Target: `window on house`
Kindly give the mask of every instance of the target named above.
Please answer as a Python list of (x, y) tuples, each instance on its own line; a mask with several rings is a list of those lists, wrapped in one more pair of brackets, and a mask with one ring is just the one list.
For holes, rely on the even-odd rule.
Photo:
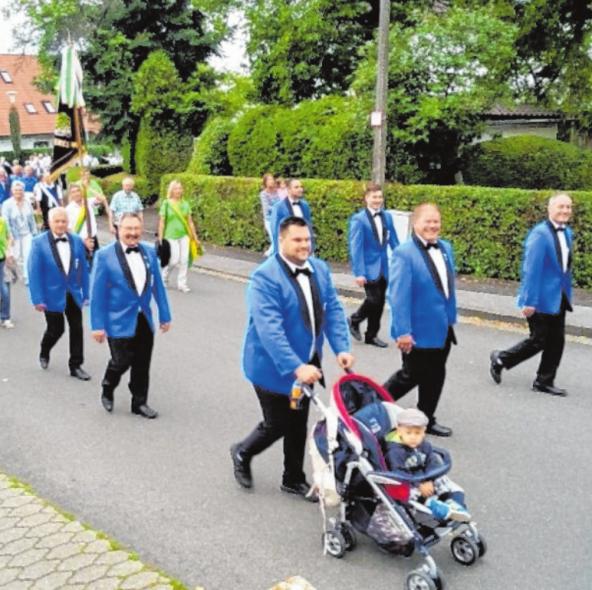
[(10, 75), (7, 71), (3, 70), (0, 71), (0, 76), (3, 80), (5, 83), (9, 83), (9, 84), (13, 83), (12, 77)]
[(26, 111), (30, 114), (37, 114), (38, 111), (37, 110), (33, 103), (32, 103), (26, 102), (28, 103), (24, 103), (24, 107)]
[(43, 103), (42, 104), (46, 111), (47, 112), (52, 114), (57, 112), (56, 111), (56, 110), (52, 103), (49, 101), (45, 100), (41, 102)]

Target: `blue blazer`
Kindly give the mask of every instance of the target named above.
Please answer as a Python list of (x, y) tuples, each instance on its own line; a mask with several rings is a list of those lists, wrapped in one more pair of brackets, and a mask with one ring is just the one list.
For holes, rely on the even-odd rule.
[(124, 251), (119, 241), (115, 241), (107, 246), (98, 250), (94, 258), (90, 282), (90, 321), (92, 330), (104, 330), (109, 338), (129, 338), (135, 335), (138, 313), (143, 312), (153, 333), (154, 331), (151, 304), (152, 296), (156, 301), (160, 323), (167, 323), (171, 321), (171, 317), (166, 290), (161, 276), (159, 263), (153, 245), (144, 242), (139, 245), (146, 269), (146, 283), (142, 294), (138, 296), (131, 271), (128, 265)]
[[(286, 197), (274, 204), (271, 210), (270, 221), (270, 228), (272, 236), (272, 241), (275, 253), (279, 252), (279, 228), (282, 221), (286, 218), (294, 215), (293, 208), (289, 199)], [(310, 208), (308, 204), (304, 199), (300, 199), (300, 203), (303, 217), (307, 222), (309, 226), (311, 234), (311, 240), (313, 237), (312, 218)]]
[(394, 226), (391, 215), (382, 210), (380, 215), (382, 222), (382, 245), (380, 241), (376, 226), (368, 208), (364, 208), (351, 216), (349, 226), (349, 249), (352, 271), (355, 277), (363, 276), (369, 281), (375, 281), (382, 276), (388, 279), (388, 256), (387, 249), (389, 245), (392, 251), (400, 244)]
[(44, 304), (49, 312), (61, 312), (65, 311), (67, 291), (69, 292), (78, 306), (82, 309), (83, 303), (89, 299), (89, 273), (86, 252), (83, 242), (77, 235), (67, 233), (71, 253), (69, 269), (64, 269), (55, 243), (51, 232), (46, 231), (34, 238), (28, 260), (29, 290), (30, 298), (33, 305)]
[(4, 182), (0, 182), (0, 205), (11, 196), (10, 193), (10, 182), (8, 179)]
[(525, 246), (521, 277), (521, 283), (518, 298), (518, 307), (534, 307), (538, 313), (553, 314), (559, 314), (561, 306), (562, 292), (567, 298), (571, 308), (572, 289), (571, 282), (571, 275), (573, 240), (572, 228), (566, 227), (565, 236), (569, 251), (567, 270), (563, 270), (560, 245), (559, 240), (552, 224), (547, 220), (536, 225), (529, 233), (525, 241)]
[(437, 240), (447, 265), (449, 298), (446, 298), (437, 270), (431, 258), (416, 236), (396, 248), (391, 259), (388, 297), (391, 308), (391, 334), (394, 339), (409, 334), (413, 336), (416, 348), (441, 348), (445, 346), (450, 327), (456, 323), (457, 316), (454, 277), (454, 258), (451, 245), (447, 241)]
[(338, 299), (328, 266), (322, 260), (310, 257), (309, 261), (314, 271), (311, 278), (317, 288), (318, 299), (315, 303), (315, 334), (313, 334), (303, 293), (284, 261), (277, 255), (272, 256), (254, 271), (247, 291), (248, 323), (243, 347), (242, 360), (243, 370), (247, 379), (256, 385), (272, 392), (288, 395), (295, 379), (294, 370), (304, 363), (309, 363), (313, 340), (315, 353), (321, 361), (324, 335), (326, 335), (334, 354), (350, 351), (350, 338), (344, 310)]

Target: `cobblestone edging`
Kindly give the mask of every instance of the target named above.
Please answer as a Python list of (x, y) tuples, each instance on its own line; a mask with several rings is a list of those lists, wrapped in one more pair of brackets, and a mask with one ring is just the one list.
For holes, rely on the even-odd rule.
[(185, 586), (139, 561), (136, 555), (121, 548), (103, 534), (92, 530), (40, 499), (26, 486), (0, 472), (0, 589), (9, 590), (187, 590)]

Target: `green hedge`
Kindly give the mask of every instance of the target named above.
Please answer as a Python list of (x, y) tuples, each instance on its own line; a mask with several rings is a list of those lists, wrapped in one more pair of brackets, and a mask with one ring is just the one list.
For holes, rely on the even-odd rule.
[(232, 175), (232, 169), (228, 157), (227, 145), (229, 136), (234, 124), (231, 120), (221, 117), (214, 117), (208, 121), (198, 139), (195, 141), (193, 155), (189, 165), (187, 171), (196, 174), (227, 175)]
[(464, 179), (468, 184), (499, 187), (512, 187), (530, 189), (556, 189), (573, 190), (592, 189), (592, 151), (559, 141), (535, 136), (516, 136), (483, 142), (469, 148), (465, 152), (463, 170)]
[[(412, 185), (388, 184), (385, 188), (387, 207), (407, 210), (424, 201), (436, 202), (441, 208), (443, 219), (443, 235), (454, 243), (458, 272), (489, 278), (518, 279), (524, 237), (531, 226), (546, 216), (546, 200), (551, 192), (460, 186), (446, 187), (427, 185)], [(263, 252), (267, 242), (263, 226), (259, 200), (260, 180), (255, 178), (200, 176), (186, 173), (164, 175), (161, 184), (161, 197), (172, 179), (177, 178), (184, 184), (186, 193), (193, 202), (196, 224), (203, 239), (213, 244), (235, 246)], [(306, 199), (311, 203), (318, 255), (329, 260), (347, 261), (347, 223), (351, 214), (361, 206), (363, 183), (358, 181), (304, 180)], [(573, 225), (576, 235), (574, 277), (579, 286), (592, 288), (592, 252), (587, 244), (592, 243), (592, 192), (574, 192), (575, 212)]]
[(150, 123), (149, 119), (142, 119), (138, 136), (135, 153), (136, 165), (138, 175), (144, 177), (147, 183), (145, 197), (152, 198), (158, 196), (161, 175), (180, 169), (185, 169), (190, 161), (193, 141), (191, 136), (180, 133), (179, 129)]

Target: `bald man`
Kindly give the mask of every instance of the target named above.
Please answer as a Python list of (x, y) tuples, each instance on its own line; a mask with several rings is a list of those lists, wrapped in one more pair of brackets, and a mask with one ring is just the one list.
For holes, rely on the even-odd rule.
[(530, 336), (509, 349), (502, 351), (494, 350), (490, 356), (490, 373), (495, 383), (500, 384), (503, 369), (509, 369), (541, 352), (542, 354), (536, 376), (532, 386), (534, 391), (562, 397), (568, 395), (566, 390), (555, 386), (555, 378), (563, 353), (565, 338), (565, 311), (572, 311), (572, 263), (573, 241), (572, 230), (567, 225), (572, 215), (572, 199), (566, 193), (558, 193), (550, 198), (548, 204), (548, 219), (538, 224), (531, 230), (526, 238), (518, 303), (523, 316), (528, 320)]
[(45, 370), (49, 367), (50, 352), (64, 333), (65, 325), (64, 317), (68, 320), (70, 349), (69, 368), (71, 376), (84, 381), (89, 380), (90, 376), (82, 369), (83, 355), (82, 307), (88, 302), (89, 284), (89, 273), (84, 245), (79, 236), (67, 232), (68, 224), (68, 217), (64, 207), (54, 207), (48, 213), (49, 230), (34, 238), (28, 262), (29, 280), (29, 290), (31, 301), (36, 310), (44, 313), (47, 326), (41, 342), (39, 361), (41, 368)]
[(402, 354), (402, 368), (394, 373), (386, 382), (384, 386), (397, 400), (417, 385), (418, 389), (418, 409), (425, 413), (429, 419), (427, 433), (437, 436), (451, 436), (453, 430), (438, 423), (435, 414), (445, 381), (447, 360), (452, 344), (457, 344), (453, 327), (456, 322), (455, 267), (452, 247), (448, 242), (440, 239), (441, 223), (440, 211), (436, 205), (424, 202), (413, 211), (413, 238), (395, 248), (390, 262), (388, 300), (391, 307), (391, 334)]

